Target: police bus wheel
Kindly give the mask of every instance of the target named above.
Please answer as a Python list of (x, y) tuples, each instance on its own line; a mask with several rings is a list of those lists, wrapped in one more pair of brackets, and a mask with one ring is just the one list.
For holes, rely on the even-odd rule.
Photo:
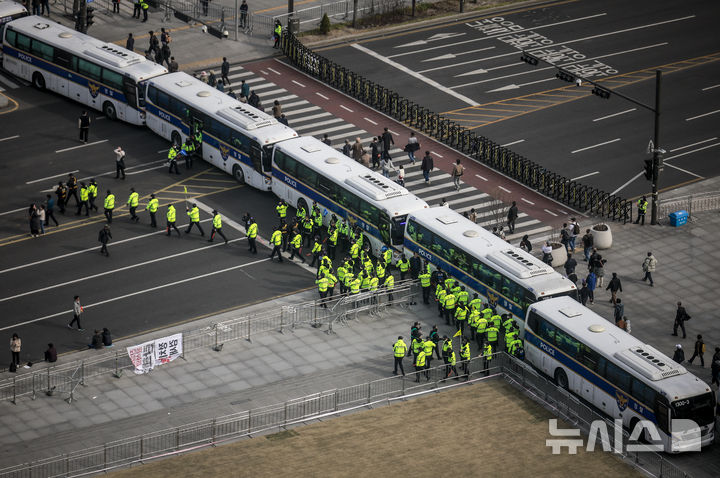
[(42, 91), (46, 89), (46, 83), (44, 78), (42, 74), (38, 72), (35, 72), (32, 77), (32, 83), (35, 88)]
[(297, 202), (297, 210), (299, 210), (303, 208), (308, 216), (312, 215), (311, 214), (311, 211), (309, 211), (307, 203), (304, 198), (299, 198)]
[(171, 143), (175, 146), (180, 147), (182, 143), (181, 137), (179, 133), (177, 131), (173, 131), (171, 134)]
[(103, 104), (103, 112), (106, 118), (110, 120), (116, 120), (117, 116), (115, 107), (114, 106), (111, 102), (107, 101)]
[(561, 369), (557, 369), (554, 375), (555, 383), (561, 388), (568, 390), (569, 387), (568, 378), (565, 372)]
[(233, 168), (233, 176), (236, 180), (237, 182), (241, 184), (245, 184), (245, 180), (244, 173), (242, 169), (239, 165), (234, 165)]

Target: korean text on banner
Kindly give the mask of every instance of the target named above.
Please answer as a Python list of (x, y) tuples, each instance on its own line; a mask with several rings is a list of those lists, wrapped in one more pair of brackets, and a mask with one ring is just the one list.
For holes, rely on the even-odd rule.
[(127, 348), (129, 356), (135, 368), (135, 374), (142, 374), (150, 371), (156, 366), (170, 362), (182, 355), (183, 350), (182, 339), (182, 333), (165, 337)]

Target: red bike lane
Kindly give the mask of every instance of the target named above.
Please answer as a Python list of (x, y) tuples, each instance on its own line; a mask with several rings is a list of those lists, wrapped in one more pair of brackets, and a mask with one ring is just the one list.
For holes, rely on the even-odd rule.
[(278, 59), (270, 59), (242, 65), (245, 69), (251, 71), (332, 114), (376, 136), (386, 127), (394, 133), (396, 146), (402, 148), (406, 142), (410, 132), (414, 132), (422, 146), (422, 151), (429, 150), (433, 155), (435, 168), (450, 174), (456, 159), (461, 159), (466, 170), (461, 181), (496, 199), (502, 194), (503, 202), (516, 201), (518, 210), (548, 226), (560, 226), (572, 216), (580, 218), (587, 216), (536, 192), (463, 154), (413, 129), (306, 75)]

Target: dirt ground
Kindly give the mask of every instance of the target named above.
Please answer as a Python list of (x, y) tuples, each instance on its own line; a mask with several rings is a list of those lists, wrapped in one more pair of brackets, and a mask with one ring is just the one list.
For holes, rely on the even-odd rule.
[(197, 478), (210, 476), (227, 477), (357, 477), (410, 476), (414, 478), (444, 476), (526, 476), (530, 474), (557, 477), (575, 477), (584, 472), (597, 476), (636, 477), (643, 476), (611, 454), (578, 450), (578, 455), (552, 455), (544, 440), (549, 438), (547, 420), (553, 416), (502, 381), (492, 381), (441, 393), (373, 410), (369, 410), (271, 435), (241, 441), (111, 473), (112, 478), (152, 478), (166, 476)]

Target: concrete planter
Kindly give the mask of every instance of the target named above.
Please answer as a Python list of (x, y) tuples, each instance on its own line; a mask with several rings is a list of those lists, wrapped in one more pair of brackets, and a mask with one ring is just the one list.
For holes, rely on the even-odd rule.
[(612, 245), (612, 235), (610, 227), (604, 223), (600, 223), (602, 224), (597, 224), (592, 227), (592, 232), (594, 239), (594, 246), (599, 250), (605, 249), (609, 249)]
[(556, 242), (551, 242), (550, 245), (552, 248), (552, 267), (556, 268), (564, 266), (567, 260), (567, 252), (564, 245), (560, 243)]

